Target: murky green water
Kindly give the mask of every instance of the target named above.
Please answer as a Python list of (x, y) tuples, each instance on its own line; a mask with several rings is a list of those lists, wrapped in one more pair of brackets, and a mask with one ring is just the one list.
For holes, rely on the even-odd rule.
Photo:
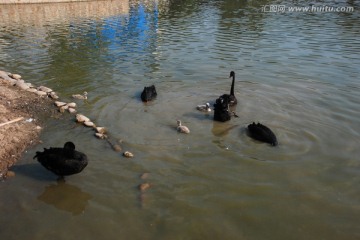
[[(73, 115), (65, 114), (59, 119), (49, 119), (41, 137), (44, 143), (28, 150), (14, 169), (16, 176), (0, 184), (0, 239), (167, 239), (359, 239), (360, 205), (360, 139), (360, 67), (360, 4), (355, 1), (321, 1), (320, 5), (355, 6), (354, 13), (276, 13), (262, 12), (261, 7), (266, 4), (289, 4), (284, 1), (205, 1), (136, 2), (116, 1), (98, 6), (91, 3), (19, 6), (1, 6), (0, 37), (0, 68), (21, 74), (25, 80), (55, 89), (64, 101), (69, 101), (72, 93), (89, 92), (88, 102), (78, 101), (78, 110), (90, 118), (98, 125), (107, 127), (113, 141), (123, 140), (122, 148), (135, 154), (134, 159), (126, 159), (111, 149), (107, 142), (96, 139), (92, 130), (75, 124)], [(81, 174), (68, 177), (65, 183), (58, 183), (55, 176), (48, 172), (32, 159), (36, 151), (48, 146), (61, 146), (70, 139), (91, 159), (89, 165)], [(239, 116), (226, 123), (214, 123), (211, 115), (195, 111), (196, 105), (214, 101), (220, 95), (229, 91), (231, 69), (237, 73), (235, 90), (238, 100), (236, 111)], [(273, 129), (279, 139), (279, 146), (274, 148), (251, 140), (246, 134), (245, 125), (258, 120)], [(155, 83), (159, 96), (153, 103), (145, 105), (138, 99), (143, 87)], [(192, 130), (190, 135), (179, 135), (175, 129), (176, 119), (180, 119)], [(136, 186), (145, 181), (153, 186), (142, 195)], [(148, 179), (141, 179), (140, 174), (150, 172)], [(306, 1), (297, 1), (299, 6), (309, 6)]]

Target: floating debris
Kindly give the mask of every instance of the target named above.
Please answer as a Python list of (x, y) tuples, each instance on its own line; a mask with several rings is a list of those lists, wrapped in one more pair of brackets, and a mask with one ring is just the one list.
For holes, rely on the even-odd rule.
[(30, 118), (29, 118), (24, 121), (29, 123), (34, 121), (36, 119)]
[(132, 152), (126, 151), (123, 153), (123, 157), (124, 156), (128, 158), (131, 158), (135, 156), (131, 153)]

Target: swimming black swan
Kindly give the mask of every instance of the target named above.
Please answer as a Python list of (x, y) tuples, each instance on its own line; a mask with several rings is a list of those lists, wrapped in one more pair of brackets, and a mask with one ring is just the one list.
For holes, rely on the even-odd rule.
[(226, 99), (229, 104), (229, 106), (233, 106), (237, 104), (237, 100), (234, 94), (235, 75), (235, 72), (233, 71), (230, 72), (230, 76), (229, 78), (233, 77), (232, 78), (232, 82), (231, 87), (230, 94), (224, 94), (221, 96), (220, 97), (224, 99)]
[(80, 172), (87, 166), (88, 162), (87, 156), (83, 153), (76, 151), (74, 143), (70, 142), (66, 142), (63, 148), (54, 148), (46, 149), (45, 147), (43, 152), (36, 152), (35, 158), (48, 170), (61, 177), (69, 175), (76, 174)]
[(272, 146), (276, 146), (278, 144), (277, 139), (274, 133), (267, 127), (259, 123), (255, 124), (255, 122), (252, 122), (254, 123), (248, 125), (248, 128), (249, 136), (254, 139), (260, 141), (268, 143), (272, 145)]
[(229, 110), (229, 103), (227, 98), (222, 98), (222, 96), (217, 99), (216, 98), (216, 102), (214, 105), (214, 120), (217, 121), (223, 122), (228, 121), (231, 119), (231, 114)]
[(154, 85), (152, 85), (148, 87), (144, 87), (144, 89), (142, 93), (141, 94), (141, 98), (143, 102), (146, 102), (151, 101), (155, 99), (157, 95), (156, 89)]

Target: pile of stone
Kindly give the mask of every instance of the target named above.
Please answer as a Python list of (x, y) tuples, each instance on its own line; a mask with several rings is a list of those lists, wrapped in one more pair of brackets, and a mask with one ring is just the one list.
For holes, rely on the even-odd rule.
[(75, 108), (77, 107), (76, 103), (72, 102), (68, 103), (59, 101), (55, 101), (54, 103), (56, 107), (57, 106), (59, 110), (59, 112), (64, 113), (66, 110), (70, 113), (76, 113), (76, 109)]
[(78, 123), (82, 123), (83, 125), (87, 127), (91, 127), (96, 131), (95, 136), (101, 139), (105, 139), (107, 138), (106, 131), (105, 127), (98, 127), (87, 117), (81, 114), (76, 114), (76, 120)]
[(0, 77), (9, 82), (10, 84), (19, 88), (26, 91), (35, 93), (36, 94), (43, 97), (47, 96), (53, 99), (57, 99), (59, 98), (57, 94), (51, 89), (47, 87), (43, 86), (35, 87), (32, 83), (24, 82), (26, 81), (22, 79), (22, 76), (18, 74), (14, 74), (3, 71), (0, 71)]
[[(14, 74), (0, 70), (0, 77), (8, 82), (13, 86), (15, 86), (22, 90), (34, 93), (41, 97), (48, 97), (55, 100), (59, 100), (59, 96), (51, 89), (47, 87), (43, 86), (36, 87), (31, 83), (25, 82), (22, 78), (22, 76), (18, 74)], [(92, 127), (95, 131), (95, 136), (100, 139), (106, 139), (115, 151), (121, 151), (121, 146), (118, 144), (113, 144), (110, 142), (106, 133), (107, 132), (105, 127), (98, 127), (87, 117), (82, 114), (76, 114), (76, 121), (82, 124), (87, 127)], [(76, 110), (77, 104), (74, 102), (68, 102), (70, 103), (59, 101), (55, 101), (54, 104), (58, 108), (59, 112), (63, 113), (67, 111), (70, 113), (75, 113), (78, 111)], [(87, 100), (87, 92), (84, 92), (84, 95), (77, 94), (72, 96), (74, 98)], [(131, 158), (134, 156), (131, 152), (126, 151), (123, 154), (124, 157)]]

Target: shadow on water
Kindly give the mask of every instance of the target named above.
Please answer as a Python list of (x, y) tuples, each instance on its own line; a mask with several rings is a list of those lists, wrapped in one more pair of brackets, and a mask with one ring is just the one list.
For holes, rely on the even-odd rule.
[(237, 125), (239, 124), (228, 124), (214, 121), (212, 131), (213, 135), (218, 137), (222, 137), (228, 135), (231, 130), (239, 126)]
[(88, 204), (88, 201), (93, 197), (88, 193), (83, 191), (78, 187), (65, 182), (65, 179), (58, 179), (58, 177), (45, 169), (38, 163), (29, 164), (17, 165), (12, 167), (12, 171), (16, 172), (17, 175), (21, 175), (44, 182), (52, 182), (51, 184), (47, 185), (42, 193), (38, 196), (38, 200), (39, 200), (60, 210), (66, 211), (71, 213), (74, 215), (78, 215), (84, 212), (85, 209)]
[(18, 175), (22, 175), (27, 177), (41, 181), (53, 181), (57, 179), (57, 178), (58, 177), (44, 169), (40, 164), (34, 161), (36, 163), (17, 165), (14, 166), (10, 169), (13, 171)]
[(39, 200), (49, 205), (51, 205), (60, 210), (66, 211), (71, 213), (74, 215), (78, 215), (84, 212), (88, 204), (88, 201), (93, 197), (88, 193), (84, 192), (79, 188), (73, 185), (67, 183), (64, 181), (60, 180), (55, 184), (51, 184), (45, 187), (43, 193), (38, 196), (38, 200)]

